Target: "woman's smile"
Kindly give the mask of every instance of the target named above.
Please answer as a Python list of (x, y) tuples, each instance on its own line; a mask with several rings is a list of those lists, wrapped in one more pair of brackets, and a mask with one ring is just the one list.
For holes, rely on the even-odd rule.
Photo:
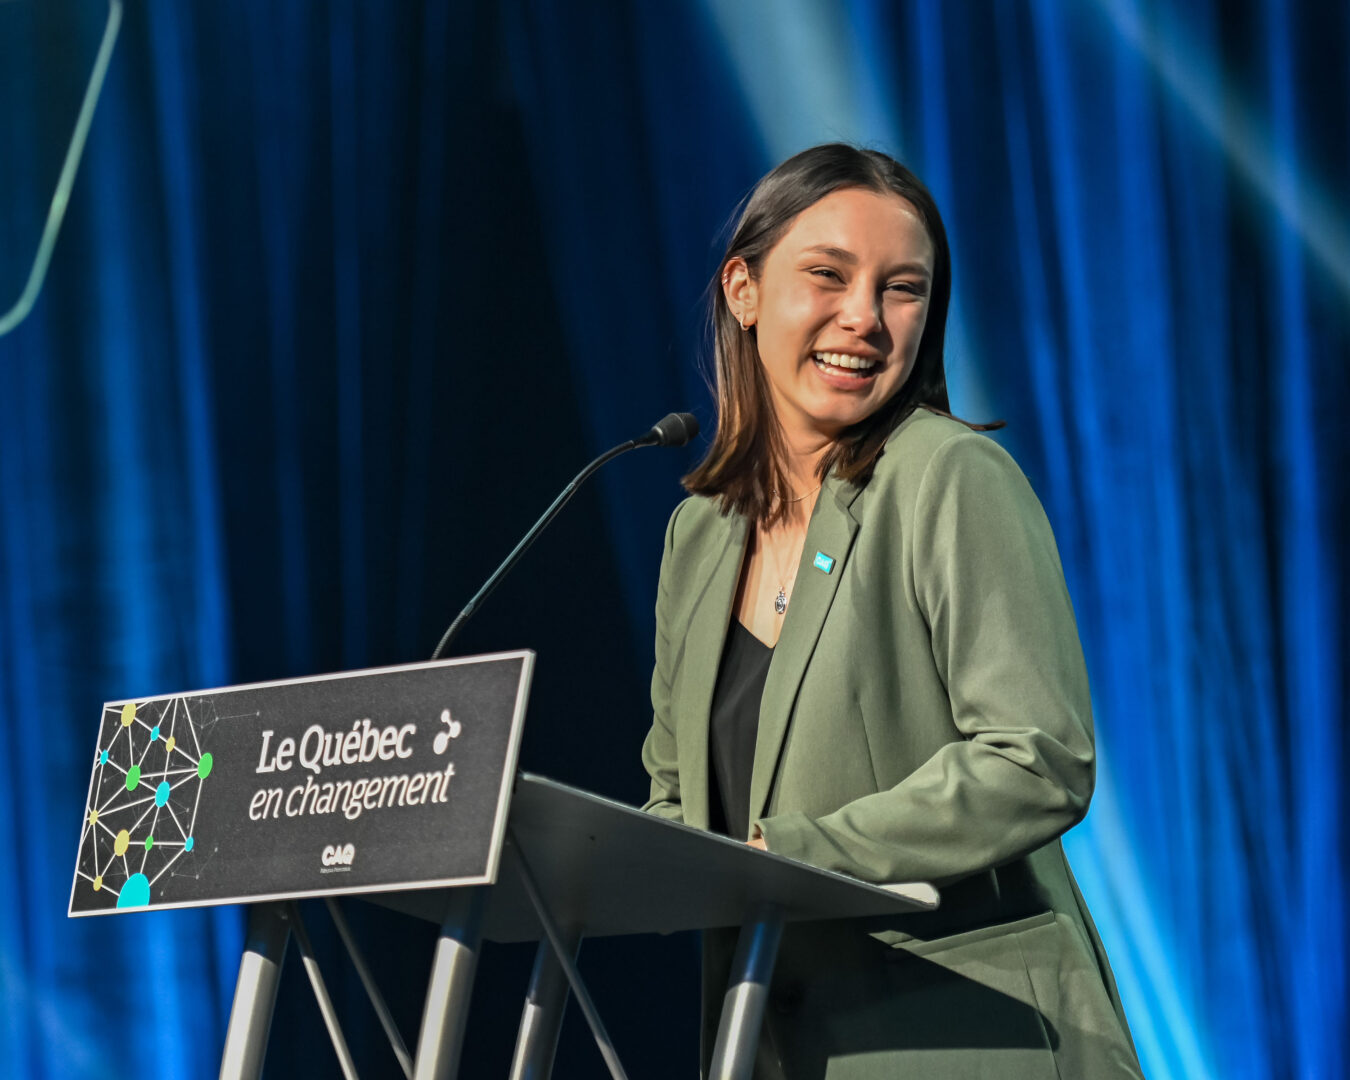
[(812, 360), (817, 370), (830, 386), (846, 391), (860, 390), (878, 376), (885, 369), (878, 356), (867, 357), (844, 352), (828, 351), (818, 351), (812, 354)]
[(849, 187), (827, 195), (800, 213), (768, 254), (756, 278), (743, 262), (729, 264), (728, 302), (752, 330), (777, 417), (789, 439), (835, 438), (843, 429), (867, 419), (901, 389), (913, 368), (926, 320), (934, 256), (930, 236), (912, 206), (897, 195)]

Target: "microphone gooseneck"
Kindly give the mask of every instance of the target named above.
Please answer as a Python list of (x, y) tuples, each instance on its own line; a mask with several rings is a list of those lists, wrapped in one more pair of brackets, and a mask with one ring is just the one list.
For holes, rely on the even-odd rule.
[(658, 422), (644, 435), (612, 448), (588, 464), (562, 491), (539, 519), (462, 610), (446, 630), (431, 657), (433, 661), (443, 658), (449, 646), (467, 621), (575, 493), (583, 482), (601, 467), (618, 456), (638, 447), (657, 445), (664, 446), (684, 446), (699, 433), (698, 420), (691, 413), (671, 413)]

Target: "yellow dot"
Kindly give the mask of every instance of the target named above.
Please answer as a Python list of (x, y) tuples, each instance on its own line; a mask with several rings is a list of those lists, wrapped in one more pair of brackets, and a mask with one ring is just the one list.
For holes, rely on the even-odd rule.
[(130, 839), (128, 830), (122, 829), (116, 836), (114, 844), (114, 851), (116, 855), (120, 856), (125, 854), (128, 848)]
[(166, 741), (166, 752), (171, 753), (174, 749), (176, 745), (176, 741), (175, 737), (171, 736)]
[(92, 810), (89, 815), (89, 824), (96, 824), (98, 820), (98, 810)]
[(136, 707), (134, 703), (128, 702), (123, 706), (121, 716), (121, 723), (124, 728), (131, 726), (136, 717)]
[(94, 877), (93, 886), (94, 891), (98, 891), (101, 890), (103, 880), (101, 875)]

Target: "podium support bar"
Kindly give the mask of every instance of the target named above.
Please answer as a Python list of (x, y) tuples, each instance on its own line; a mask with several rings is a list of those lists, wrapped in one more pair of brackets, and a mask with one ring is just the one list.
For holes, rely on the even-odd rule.
[(283, 960), (290, 932), (285, 903), (273, 902), (250, 905), (245, 948), (241, 961), (219, 1075), (222, 1080), (258, 1080), (261, 1075)]
[(569, 948), (544, 902), (524, 854), (516, 840), (513, 832), (509, 832), (510, 843), (516, 849), (519, 874), (547, 940), (571, 987), (613, 1080), (628, 1080), (609, 1036), (579, 973), (574, 961), (575, 950)]
[[(522, 1014), (510, 1073), (509, 1080), (549, 1080), (556, 1052), (558, 1039), (569, 992), (569, 983), (550, 941), (546, 938), (539, 943)], [(564, 945), (569, 948), (574, 962), (581, 943), (581, 932), (577, 927), (562, 930)]]
[(481, 929), (486, 887), (476, 886), (453, 890), (436, 947), (423, 1014), (414, 1069), (414, 1080), (451, 1080), (456, 1074), (466, 1026), (470, 999), (481, 939)]
[(325, 903), (342, 941), (364, 987), (405, 1077), (412, 1080), (412, 1060), (387, 1004), (379, 990), (368, 964), (337, 901), (331, 897), (327, 897)]
[(783, 926), (782, 912), (772, 905), (760, 905), (744, 924), (739, 936), (714, 1048), (709, 1080), (747, 1080), (751, 1076), (772, 975)]

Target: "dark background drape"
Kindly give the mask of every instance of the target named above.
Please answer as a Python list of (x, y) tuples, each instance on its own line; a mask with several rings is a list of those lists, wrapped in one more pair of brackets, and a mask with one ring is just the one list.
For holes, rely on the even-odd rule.
[[(0, 912), (0, 1058), (15, 1077), (214, 1076), (242, 940), (234, 908), (70, 921), (64, 917), (101, 701), (422, 658), (455, 611), (581, 463), (676, 407), (713, 419), (703, 374), (702, 298), (728, 214), (757, 176), (793, 150), (835, 138), (884, 148), (911, 164), (935, 191), (953, 239), (956, 291), (948, 363), (956, 411), (1010, 422), (1000, 438), (1023, 465), (1055, 525), (1093, 681), (1101, 765), (1094, 810), (1065, 843), (1112, 956), (1147, 1074), (1157, 1077), (1332, 1077), (1346, 1074), (1346, 581), (1350, 271), (1350, 18), (1345, 5), (1254, 0), (914, 3), (739, 0), (360, 4), (257, 0), (223, 6), (132, 0), (44, 294), (31, 318), (0, 343), (0, 802), (12, 883)], [(586, 489), (459, 639), (462, 653), (530, 646), (540, 659), (522, 755), (524, 767), (634, 803), (642, 799), (652, 603), (663, 526), (696, 450), (630, 455)], [(0, 309), (22, 288), (106, 13), (97, 2), (0, 2)], [(679, 938), (587, 943), (581, 961), (618, 1048), (635, 1076), (691, 1076), (697, 1067), (696, 943)], [(504, 1075), (531, 951), (488, 948), (466, 1048), (465, 1077)], [(410, 1038), (434, 931), (356, 904), (352, 916)], [(269, 1075), (338, 1075), (302, 975), (288, 966), (269, 1055)], [(317, 907), (314, 932), (363, 1069), (389, 1076), (394, 1063)], [(558, 1076), (599, 1076), (600, 1059), (574, 1013), (565, 1029)]]

